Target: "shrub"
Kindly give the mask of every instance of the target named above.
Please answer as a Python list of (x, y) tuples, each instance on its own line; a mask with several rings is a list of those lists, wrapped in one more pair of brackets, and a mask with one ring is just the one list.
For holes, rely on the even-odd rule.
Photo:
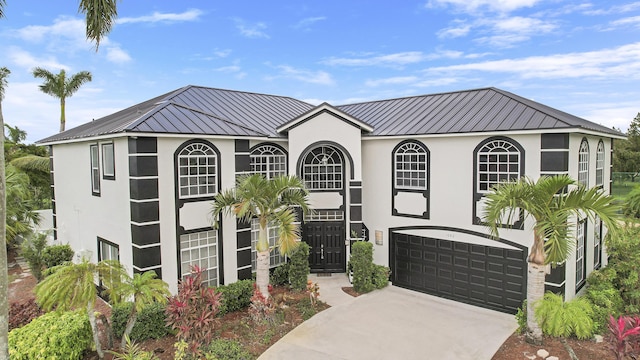
[[(273, 321), (273, 316), (276, 310), (275, 303), (273, 302), (271, 297), (265, 297), (258, 289), (254, 284), (253, 296), (251, 298), (251, 303), (249, 307), (249, 313), (251, 317), (254, 322), (261, 322), (266, 321), (272, 323)], [(269, 288), (269, 293), (271, 290)], [(271, 288), (271, 285), (268, 286)]]
[(544, 296), (542, 300), (535, 305), (535, 314), (544, 334), (555, 337), (568, 337), (575, 334), (579, 339), (586, 339), (593, 336), (594, 323), (592, 317), (593, 312), (589, 301), (583, 298), (576, 298), (568, 302), (564, 302), (563, 296), (548, 292)]
[(136, 344), (130, 339), (127, 336), (126, 340), (126, 344), (122, 352), (107, 351), (113, 355), (113, 360), (158, 360), (154, 353), (150, 351), (146, 351), (141, 348), (140, 345)]
[(617, 319), (610, 315), (608, 323), (610, 348), (615, 354), (617, 360), (625, 359), (629, 351), (640, 351), (640, 317), (633, 317), (622, 316)]
[(603, 274), (612, 272), (605, 269), (592, 272), (587, 280), (589, 285), (586, 290), (585, 297), (591, 304), (593, 311), (594, 333), (602, 333), (606, 330), (610, 314), (616, 317), (624, 313), (624, 303), (620, 293), (611, 282), (601, 281), (604, 277)]
[(54, 245), (46, 247), (43, 251), (42, 256), (43, 261), (45, 266), (49, 268), (56, 266), (63, 265), (64, 263), (72, 261), (74, 253), (70, 245), (67, 244), (63, 245)]
[(192, 275), (185, 277), (178, 285), (178, 294), (170, 298), (166, 307), (167, 321), (167, 325), (176, 330), (178, 340), (188, 342), (190, 353), (200, 354), (201, 346), (210, 342), (213, 336), (214, 325), (216, 321), (216, 317), (219, 310), (221, 294), (215, 292), (214, 288), (207, 287), (202, 284), (202, 269), (194, 265), (191, 271)]
[(44, 314), (44, 312), (39, 306), (36, 302), (34, 298), (28, 298), (15, 303), (11, 303), (9, 313), (9, 330), (21, 327), (29, 323), (34, 319)]
[(382, 265), (372, 264), (373, 266), (372, 279), (372, 283), (375, 289), (381, 289), (388, 286), (389, 280), (390, 271), (389, 267), (384, 266)]
[(317, 313), (317, 309), (316, 308), (312, 303), (311, 299), (309, 298), (305, 298), (300, 301), (295, 305), (300, 314), (304, 321), (306, 321)]
[[(150, 338), (157, 339), (164, 337), (171, 333), (171, 329), (166, 324), (167, 319), (165, 311), (165, 304), (154, 303), (144, 307), (142, 311), (138, 313), (136, 322), (130, 334), (130, 339), (136, 341), (142, 341)], [(111, 320), (112, 328), (115, 337), (122, 338), (133, 305), (132, 301), (113, 305)]]
[(270, 283), (275, 286), (282, 285), (286, 285), (290, 284), (289, 280), (290, 264), (288, 263), (283, 263), (275, 268), (272, 273), (270, 277)]
[(209, 345), (204, 348), (203, 352), (206, 360), (246, 360), (253, 359), (253, 356), (248, 351), (244, 349), (240, 343), (234, 340), (222, 339), (214, 339)]
[(304, 291), (306, 288), (308, 276), (310, 272), (309, 261), (309, 245), (304, 242), (299, 242), (297, 247), (291, 252), (290, 259), (289, 280), (290, 280), (292, 289), (299, 291)]
[(14, 360), (41, 359), (82, 359), (83, 352), (91, 346), (93, 337), (87, 315), (83, 312), (64, 312), (54, 311), (37, 318), (27, 325), (9, 332), (9, 350), (10, 358)]
[(253, 284), (254, 284), (253, 280), (247, 279), (245, 280), (241, 280), (231, 284), (218, 286), (216, 289), (217, 292), (222, 294), (220, 301), (219, 315), (224, 315), (224, 314), (240, 310), (250, 305), (254, 289)]
[(350, 262), (353, 268), (353, 286), (355, 291), (361, 293), (366, 293), (371, 291), (374, 289), (374, 285), (372, 281), (373, 267), (373, 244), (368, 242), (358, 241), (353, 244), (351, 258)]
[(523, 300), (522, 307), (518, 308), (517, 312), (515, 316), (518, 326), (517, 331), (520, 334), (524, 334), (527, 330), (527, 299)]
[(599, 271), (602, 279), (596, 279), (613, 283), (613, 287), (619, 290), (625, 306), (624, 313), (640, 313), (640, 228), (633, 226), (628, 226), (623, 229), (620, 235), (615, 237), (611, 236), (607, 237), (606, 241), (607, 249), (609, 256), (609, 261), (608, 266), (604, 269)]
[(38, 282), (43, 279), (42, 272), (44, 265), (43, 256), (43, 252), (46, 246), (46, 234), (37, 234), (27, 239), (21, 246), (21, 253), (27, 262), (31, 271), (31, 272)]

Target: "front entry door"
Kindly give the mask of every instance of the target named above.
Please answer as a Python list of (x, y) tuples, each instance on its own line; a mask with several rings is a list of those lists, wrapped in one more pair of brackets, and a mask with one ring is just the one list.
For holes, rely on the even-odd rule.
[(310, 253), (309, 260), (311, 272), (324, 272), (333, 273), (346, 271), (346, 256), (345, 233), (345, 226), (343, 221), (323, 221), (321, 222), (309, 222), (304, 224), (303, 229), (303, 236), (304, 240), (310, 247)]

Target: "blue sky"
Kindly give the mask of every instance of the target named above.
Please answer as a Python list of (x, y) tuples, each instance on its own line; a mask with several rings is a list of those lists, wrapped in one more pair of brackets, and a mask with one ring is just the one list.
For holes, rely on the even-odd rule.
[(119, 21), (97, 51), (85, 38), (83, 16), (77, 13), (78, 0), (7, 0), (6, 17), (0, 21), (0, 65), (12, 70), (3, 105), (4, 120), (27, 131), (29, 143), (56, 133), (59, 126), (59, 101), (38, 91), (39, 80), (32, 77), (31, 70), (38, 65), (57, 73), (63, 67), (69, 74), (88, 69), (94, 78), (67, 101), (67, 129), (188, 84), (289, 96), (316, 104), (327, 100), (332, 105), (494, 86), (610, 127), (626, 128), (640, 109), (640, 1), (547, 0), (530, 0), (264, 1), (123, 0), (118, 2)]

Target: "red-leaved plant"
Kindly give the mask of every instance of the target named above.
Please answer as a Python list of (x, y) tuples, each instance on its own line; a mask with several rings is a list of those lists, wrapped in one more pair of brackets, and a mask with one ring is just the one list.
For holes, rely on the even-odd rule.
[(638, 345), (640, 332), (640, 317), (621, 316), (617, 319), (610, 315), (608, 327), (610, 335), (609, 340), (611, 348), (615, 355), (617, 360), (621, 360), (624, 359), (628, 352)]
[(191, 275), (187, 276), (178, 283), (178, 294), (169, 298), (166, 308), (167, 320), (167, 325), (177, 331), (177, 338), (188, 343), (190, 351), (194, 354), (198, 354), (201, 345), (210, 343), (216, 323), (216, 316), (219, 311), (221, 293), (216, 293), (215, 289), (202, 284), (202, 269), (197, 266), (193, 266), (191, 270)]
[[(266, 297), (260, 292), (255, 283), (254, 284), (254, 292), (251, 298), (251, 303), (249, 309), (249, 313), (253, 321), (257, 322), (264, 321), (273, 321), (273, 315), (276, 309), (271, 297)], [(272, 287), (269, 283), (268, 287), (269, 293), (272, 291)]]

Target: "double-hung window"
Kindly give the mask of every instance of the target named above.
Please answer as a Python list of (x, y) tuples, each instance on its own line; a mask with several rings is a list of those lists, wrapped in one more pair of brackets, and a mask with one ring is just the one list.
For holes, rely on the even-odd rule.
[(114, 143), (103, 143), (102, 146), (102, 164), (103, 168), (102, 171), (103, 179), (111, 180), (115, 180), (115, 171), (114, 148)]
[(90, 147), (90, 154), (91, 174), (91, 178), (92, 194), (96, 196), (100, 196), (100, 190), (101, 192), (100, 183), (100, 174), (99, 153), (99, 149), (98, 144), (91, 144)]
[(585, 284), (586, 276), (586, 264), (585, 247), (587, 228), (587, 219), (583, 219), (577, 223), (576, 240), (576, 251), (575, 274), (576, 292)]
[(583, 139), (580, 145), (579, 151), (578, 166), (578, 183), (587, 187), (589, 186), (589, 145), (586, 139)]

